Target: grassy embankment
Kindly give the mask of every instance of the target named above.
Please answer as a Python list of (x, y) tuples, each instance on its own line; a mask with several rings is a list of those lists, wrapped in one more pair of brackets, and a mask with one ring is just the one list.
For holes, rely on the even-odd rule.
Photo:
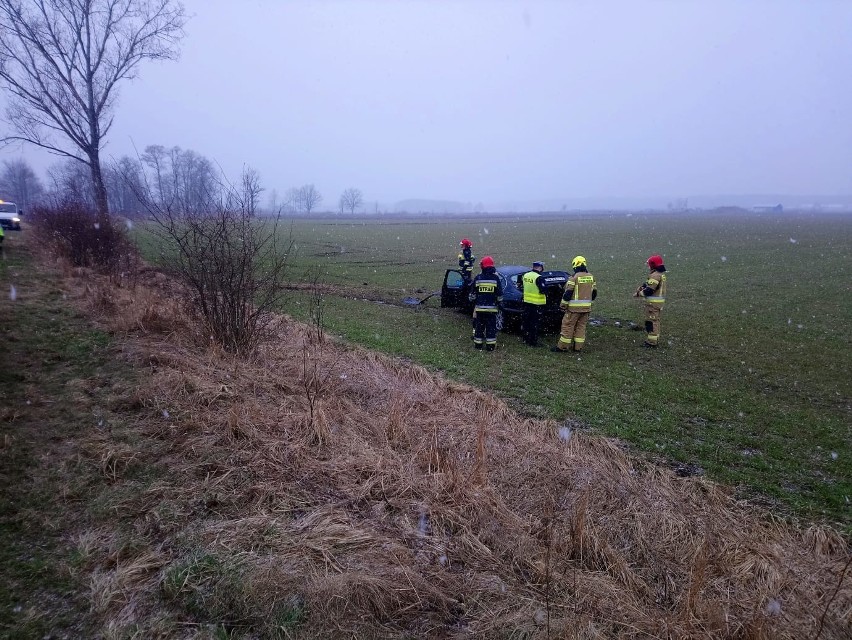
[[(702, 480), (680, 479), (628, 457), (608, 441), (580, 434), (557, 437), (554, 423), (521, 420), (496, 399), (367, 352), (317, 342), (298, 325), (282, 325), (278, 345), (263, 350), (256, 362), (240, 362), (202, 345), (173, 302), (144, 288), (115, 290), (104, 278), (78, 277), (55, 285), (17, 253), (0, 276), (17, 284), (17, 300), (0, 304), (0, 317), (10, 339), (4, 344), (3, 479), (2, 531), (4, 591), (0, 592), (0, 630), (12, 637), (191, 637), (195, 638), (466, 635), (531, 638), (556, 636), (633, 637), (706, 634), (745, 637), (839, 637), (850, 596), (840, 581), (849, 564), (845, 544), (835, 533), (816, 527), (798, 531), (770, 521)], [(98, 330), (72, 309), (72, 301), (109, 331)], [(439, 326), (452, 326), (457, 316), (439, 316)], [(163, 292), (165, 279), (148, 277)]]
[(83, 444), (100, 437), (112, 439), (114, 447), (124, 440), (123, 424), (111, 420), (106, 405), (114, 387), (132, 384), (132, 371), (114, 360), (110, 352), (111, 338), (107, 333), (92, 327), (83, 316), (72, 310), (60, 285), (49, 286), (31, 258), (22, 248), (20, 237), (8, 238), (5, 258), (0, 264), (0, 280), (4, 285), (4, 300), (0, 305), (0, 427), (2, 440), (0, 478), (3, 489), (0, 505), (0, 564), (4, 578), (0, 584), (0, 634), (4, 637), (32, 638), (48, 637), (55, 628), (84, 637), (89, 633), (79, 622), (90, 606), (88, 580), (80, 577), (86, 559), (75, 543), (74, 535), (96, 520), (109, 521), (108, 507), (115, 498), (104, 485), (112, 459), (92, 457)]
[[(326, 296), (327, 329), (354, 342), (400, 356), (499, 393), (528, 415), (576, 420), (598, 432), (621, 438), (642, 450), (739, 487), (744, 495), (790, 509), (797, 515), (850, 527), (852, 438), (850, 414), (852, 348), (846, 323), (852, 315), (850, 290), (852, 219), (836, 216), (690, 216), (615, 214), (536, 218), (500, 218), (477, 220), (298, 220), (292, 227), (298, 250), (292, 274), (307, 281), (319, 277), (345, 295)], [(496, 354), (479, 354), (471, 349), (467, 318), (439, 307), (436, 297), (417, 309), (398, 304), (407, 295), (423, 296), (439, 288), (445, 268), (454, 266), (458, 238), (472, 237), (476, 256), (493, 255), (499, 264), (544, 259), (551, 268), (567, 268), (573, 255), (583, 253), (599, 283), (600, 295), (592, 313), (608, 323), (590, 330), (588, 348), (579, 358), (524, 348), (515, 335), (503, 334)], [(645, 275), (644, 258), (662, 252), (670, 272), (669, 299), (663, 318), (663, 347), (653, 353), (639, 349), (643, 334), (614, 326), (614, 320), (638, 320), (638, 307), (631, 294)], [(305, 318), (307, 301), (294, 292), (285, 311)]]

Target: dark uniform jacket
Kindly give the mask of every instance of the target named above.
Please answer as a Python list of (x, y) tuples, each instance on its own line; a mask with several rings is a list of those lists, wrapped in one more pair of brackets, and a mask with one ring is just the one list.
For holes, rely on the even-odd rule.
[(470, 247), (464, 247), (462, 251), (458, 256), (459, 267), (466, 278), (469, 278), (472, 274), (475, 258)]
[(475, 303), (475, 310), (477, 313), (482, 312), (498, 312), (498, 304), (502, 299), (503, 289), (494, 267), (485, 267), (481, 273), (474, 278), (469, 296), (469, 299)]

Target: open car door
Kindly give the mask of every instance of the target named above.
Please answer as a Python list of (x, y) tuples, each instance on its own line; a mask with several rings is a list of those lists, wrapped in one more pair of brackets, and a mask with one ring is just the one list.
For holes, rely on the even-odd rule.
[(564, 288), (569, 276), (568, 272), (560, 271), (545, 271), (541, 274), (544, 279), (546, 290), (545, 294), (549, 305), (559, 305)]
[(449, 269), (446, 272), (441, 291), (441, 307), (464, 307), (468, 305), (468, 297), (469, 287), (465, 282), (461, 272), (462, 271)]

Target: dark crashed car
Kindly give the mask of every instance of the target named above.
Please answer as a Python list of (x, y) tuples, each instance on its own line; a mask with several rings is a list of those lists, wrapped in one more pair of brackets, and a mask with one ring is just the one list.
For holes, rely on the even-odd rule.
[[(497, 322), (498, 330), (520, 328), (523, 311), (522, 277), (531, 269), (528, 267), (507, 265), (497, 267), (496, 270), (503, 289), (503, 297), (498, 313)], [(559, 307), (565, 283), (569, 277), (569, 273), (562, 271), (544, 271), (540, 274), (545, 278), (546, 286), (545, 294), (547, 301), (544, 306), (542, 322), (543, 327), (552, 329), (559, 326), (563, 315)], [(447, 269), (441, 291), (441, 307), (458, 308), (471, 313), (474, 305), (469, 299), (470, 285), (464, 282), (461, 271)]]

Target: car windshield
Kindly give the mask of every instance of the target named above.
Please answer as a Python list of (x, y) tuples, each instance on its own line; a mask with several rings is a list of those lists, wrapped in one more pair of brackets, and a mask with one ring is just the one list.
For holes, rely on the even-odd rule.
[(15, 204), (11, 203), (2, 203), (0, 206), (0, 213), (17, 213), (17, 208)]

